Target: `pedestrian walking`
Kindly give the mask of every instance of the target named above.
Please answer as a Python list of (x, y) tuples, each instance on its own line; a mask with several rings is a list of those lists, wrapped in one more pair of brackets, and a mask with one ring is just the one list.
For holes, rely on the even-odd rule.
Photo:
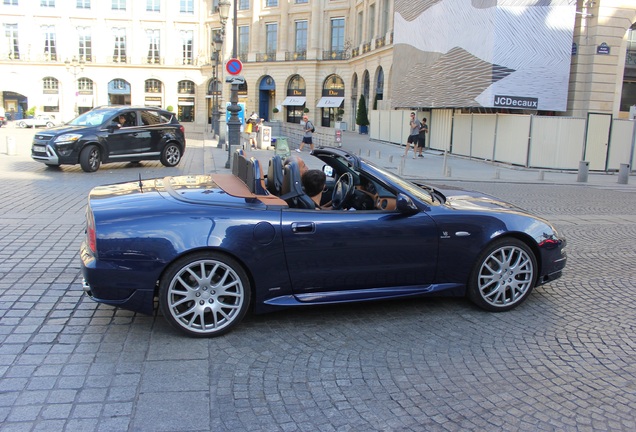
[(301, 152), (305, 144), (309, 144), (312, 152), (314, 150), (314, 146), (312, 138), (315, 130), (313, 123), (309, 120), (307, 115), (304, 115), (303, 118), (304, 123), (303, 127), (304, 133), (300, 147), (295, 151)]
[(418, 157), (422, 158), (424, 157), (422, 153), (425, 146), (426, 140), (426, 135), (428, 131), (427, 119), (424, 117), (421, 122), (421, 123), (419, 131), (419, 137), (417, 145), (418, 155)]
[(410, 118), (409, 126), (410, 130), (408, 138), (404, 155), (405, 159), (408, 156), (408, 152), (410, 148), (411, 144), (413, 144), (413, 159), (417, 158), (415, 152), (416, 151), (415, 147), (419, 141), (419, 132), (421, 124), (417, 118), (415, 112), (410, 113)]

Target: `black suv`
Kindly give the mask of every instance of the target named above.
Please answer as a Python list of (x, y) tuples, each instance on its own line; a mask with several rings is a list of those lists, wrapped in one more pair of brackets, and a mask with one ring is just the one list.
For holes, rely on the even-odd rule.
[(93, 172), (98, 170), (101, 163), (116, 162), (136, 162), (146, 160), (160, 160), (163, 165), (170, 167), (178, 165), (184, 153), (186, 142), (183, 127), (178, 121), (173, 113), (158, 108), (148, 107), (114, 106), (104, 106), (95, 108), (79, 116), (65, 125), (52, 128), (35, 134), (32, 147), (32, 158), (49, 166), (58, 166), (64, 164), (74, 165), (78, 163), (85, 172)]

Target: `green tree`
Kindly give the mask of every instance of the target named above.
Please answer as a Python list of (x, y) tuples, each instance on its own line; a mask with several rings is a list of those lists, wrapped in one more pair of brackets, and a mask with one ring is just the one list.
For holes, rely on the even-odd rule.
[(366, 105), (365, 98), (362, 94), (359, 99), (357, 111), (356, 116), (356, 124), (360, 126), (368, 126), (369, 122)]

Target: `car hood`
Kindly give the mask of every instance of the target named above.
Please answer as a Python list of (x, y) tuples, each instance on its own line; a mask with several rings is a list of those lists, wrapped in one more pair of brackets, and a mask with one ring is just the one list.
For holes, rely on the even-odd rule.
[(526, 210), (507, 202), (484, 193), (455, 189), (450, 189), (440, 189), (438, 190), (446, 196), (446, 205), (452, 209), (461, 210), (468, 210), (488, 212), (506, 212), (530, 215)]

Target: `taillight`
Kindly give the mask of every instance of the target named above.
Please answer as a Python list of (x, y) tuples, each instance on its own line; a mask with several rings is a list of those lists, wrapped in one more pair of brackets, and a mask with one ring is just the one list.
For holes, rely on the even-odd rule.
[(86, 212), (86, 218), (87, 222), (86, 229), (87, 240), (89, 248), (93, 254), (96, 254), (96, 236), (94, 216), (89, 206)]
[(185, 135), (185, 130), (183, 125), (180, 125), (179, 128), (183, 135), (184, 133)]

